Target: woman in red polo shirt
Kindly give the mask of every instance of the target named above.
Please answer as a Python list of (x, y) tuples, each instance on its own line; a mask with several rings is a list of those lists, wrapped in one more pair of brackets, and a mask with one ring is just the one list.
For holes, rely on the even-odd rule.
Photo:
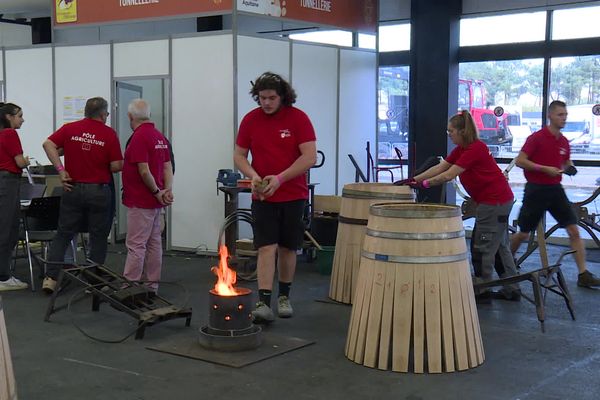
[[(496, 252), (501, 257), (504, 268), (501, 278), (512, 276), (517, 274), (513, 257), (509, 247), (508, 230), (508, 220), (513, 204), (513, 193), (505, 177), (492, 156), (486, 144), (479, 140), (478, 132), (472, 117), (468, 111), (464, 110), (450, 118), (447, 128), (448, 135), (456, 146), (446, 159), (437, 165), (414, 177), (409, 185), (419, 187), (428, 187), (445, 183), (459, 176), (460, 182), (471, 197), (477, 204), (476, 217), (471, 246), (474, 275), (474, 283), (491, 280), (494, 266)], [(520, 300), (519, 286), (515, 284), (503, 288), (500, 294), (502, 298), (510, 300)], [(476, 298), (481, 302), (488, 302), (494, 294), (489, 291), (479, 292)]]
[(15, 290), (27, 288), (27, 284), (10, 275), (10, 266), (13, 250), (17, 243), (20, 211), (20, 188), (21, 170), (29, 164), (29, 157), (24, 157), (20, 140), (16, 130), (20, 128), (24, 121), (22, 108), (12, 103), (0, 103), (0, 228), (0, 291)]

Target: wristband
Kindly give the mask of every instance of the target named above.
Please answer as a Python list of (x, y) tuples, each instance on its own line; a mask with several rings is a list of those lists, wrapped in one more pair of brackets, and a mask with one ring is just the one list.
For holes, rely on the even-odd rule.
[(430, 186), (429, 180), (423, 180), (422, 182), (422, 186), (425, 188), (429, 188)]
[(158, 187), (156, 190), (151, 193), (154, 195), (155, 195), (159, 193), (160, 191), (160, 190)]
[(58, 165), (60, 166), (56, 167), (57, 172), (60, 172), (65, 170), (65, 167), (62, 165)]
[(284, 182), (283, 181), (281, 177), (282, 174), (279, 174), (274, 177), (277, 179), (279, 185), (280, 185)]

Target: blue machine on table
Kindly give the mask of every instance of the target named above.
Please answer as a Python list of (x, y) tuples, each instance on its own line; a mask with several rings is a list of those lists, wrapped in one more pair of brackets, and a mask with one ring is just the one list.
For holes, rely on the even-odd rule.
[(216, 179), (217, 185), (217, 189), (220, 182), (224, 186), (233, 187), (237, 186), (237, 181), (242, 178), (241, 174), (230, 169), (221, 169), (218, 171), (218, 175)]

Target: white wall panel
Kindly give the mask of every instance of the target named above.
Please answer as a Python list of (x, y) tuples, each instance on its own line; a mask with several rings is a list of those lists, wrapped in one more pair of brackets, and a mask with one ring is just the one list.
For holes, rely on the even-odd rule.
[(25, 25), (6, 23), (0, 23), (0, 47), (21, 46), (30, 46), (32, 43), (32, 31), (31, 26)]
[(249, 111), (258, 106), (248, 93), (251, 88), (250, 81), (254, 81), (258, 76), (267, 71), (273, 72), (281, 75), (285, 79), (289, 79), (290, 74), (289, 51), (289, 42), (274, 40), (242, 36), (238, 36), (238, 125), (244, 115)]
[(167, 75), (169, 72), (169, 44), (168, 40), (158, 40), (154, 41), (119, 43), (114, 44), (114, 77), (131, 77), (161, 75)]
[(376, 57), (374, 53), (342, 49), (340, 55), (340, 86), (339, 99), (340, 103), (339, 126), (339, 180), (338, 189), (340, 194), (344, 184), (354, 182), (355, 171), (347, 155), (352, 153), (363, 170), (366, 166), (366, 142), (371, 141), (372, 155), (376, 157), (375, 139), (376, 135), (375, 127), (376, 115)]
[(42, 142), (54, 131), (53, 120), (53, 96), (52, 49), (48, 47), (12, 50), (6, 50), (6, 100), (23, 107), (25, 122), (19, 132), (20, 138), (23, 146), (24, 154), (36, 158), (41, 164), (47, 164), (48, 160), (42, 148)]
[[(337, 124), (337, 103), (338, 49), (331, 47), (293, 43), (292, 60), (292, 84), (298, 96), (296, 106), (306, 112), (314, 126), (317, 137), (317, 149), (325, 153), (325, 163), (321, 168), (311, 169), (311, 183), (320, 183), (315, 188), (315, 193), (325, 195), (335, 194), (336, 189), (335, 182), (337, 148), (336, 144)], [(317, 69), (315, 67), (315, 60), (319, 60)]]
[(111, 95), (110, 66), (110, 45), (96, 45), (92, 46), (76, 46), (56, 47), (55, 55), (56, 81), (55, 79), (56, 123), (57, 127), (63, 126), (65, 119), (64, 101), (66, 97), (77, 97), (88, 98), (100, 96), (107, 100), (110, 105)]
[(172, 141), (177, 167), (174, 183), (175, 202), (172, 208), (172, 244), (174, 248), (193, 249), (201, 245), (216, 251), (219, 230), (224, 220), (224, 195), (217, 196), (215, 189), (215, 180), (218, 169), (233, 168), (233, 140), (234, 134), (233, 119), (233, 44), (231, 35), (219, 35), (173, 39), (172, 102)]
[(395, 20), (410, 19), (411, 15), (410, 13), (411, 7), (411, 0), (388, 0), (384, 1), (380, 1), (379, 6), (379, 21), (390, 21)]

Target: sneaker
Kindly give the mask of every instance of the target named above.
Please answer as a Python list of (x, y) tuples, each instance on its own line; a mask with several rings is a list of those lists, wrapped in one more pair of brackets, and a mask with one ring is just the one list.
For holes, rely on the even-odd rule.
[(274, 321), (274, 316), (273, 312), (270, 307), (263, 302), (258, 302), (254, 311), (252, 311), (253, 320), (257, 323), (269, 323)]
[(0, 291), (5, 291), (28, 289), (28, 284), (23, 282), (18, 279), (14, 277), (11, 277), (5, 281), (0, 281)]
[(287, 296), (280, 296), (278, 299), (278, 316), (281, 318), (289, 318), (293, 316), (293, 309)]
[(600, 286), (600, 278), (597, 277), (592, 273), (586, 270), (578, 275), (577, 285), (581, 287), (596, 287)]
[(50, 294), (51, 294), (56, 290), (57, 282), (57, 281), (49, 277), (45, 277), (42, 284), (42, 289), (45, 293)]

